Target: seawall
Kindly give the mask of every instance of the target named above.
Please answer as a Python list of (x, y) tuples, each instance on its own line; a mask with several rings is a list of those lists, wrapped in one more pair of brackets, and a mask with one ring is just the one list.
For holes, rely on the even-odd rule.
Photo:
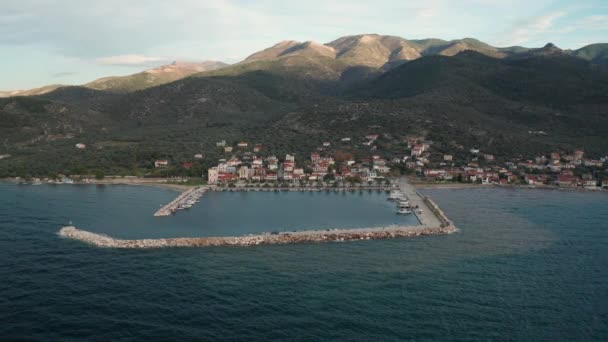
[(452, 225), (437, 227), (413, 226), (395, 226), (372, 228), (303, 231), (295, 232), (284, 232), (277, 234), (263, 234), (234, 237), (213, 237), (142, 239), (130, 240), (118, 239), (105, 235), (90, 232), (71, 226), (63, 227), (58, 234), (63, 237), (78, 240), (98, 247), (113, 248), (151, 248), (184, 247), (233, 246), (248, 246), (282, 244), (334, 242), (409, 237), (450, 234), (458, 230)]

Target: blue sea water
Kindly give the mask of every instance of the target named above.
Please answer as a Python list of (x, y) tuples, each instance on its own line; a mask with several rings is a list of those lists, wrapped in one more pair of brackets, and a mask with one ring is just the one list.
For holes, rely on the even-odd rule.
[[(457, 233), (445, 236), (339, 243), (236, 247), (129, 250), (100, 249), (56, 236), (57, 230), (69, 220), (82, 227), (128, 237), (159, 233), (163, 229), (146, 225), (153, 210), (176, 194), (166, 189), (128, 187), (19, 186), (0, 183), (0, 340), (161, 340), (174, 341), (195, 340), (300, 341), (323, 340), (390, 341), (608, 341), (608, 193), (592, 193), (499, 189), (426, 190), (461, 230)], [(356, 208), (381, 209), (385, 203), (366, 194), (343, 201), (364, 201), (367, 205), (351, 204), (332, 208), (334, 214), (318, 220), (312, 210), (291, 211), (292, 220), (303, 225), (286, 226), (278, 219), (275, 229), (291, 229), (324, 223), (368, 226), (377, 221)], [(219, 209), (201, 202), (200, 207), (168, 219), (177, 235), (187, 233), (200, 235), (205, 219), (212, 220)], [(275, 197), (248, 199), (232, 195), (212, 200), (244, 203), (228, 212), (237, 223), (241, 208), (266, 208), (249, 202), (273, 201)], [(259, 226), (231, 224), (224, 228), (244, 233)], [(327, 194), (327, 205), (339, 202), (340, 194)], [(298, 206), (301, 200), (279, 200), (287, 208)]]

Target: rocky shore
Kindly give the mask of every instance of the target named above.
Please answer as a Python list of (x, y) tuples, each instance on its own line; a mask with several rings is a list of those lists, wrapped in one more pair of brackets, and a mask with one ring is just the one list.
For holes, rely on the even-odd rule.
[(233, 246), (250, 246), (280, 244), (309, 243), (334, 242), (409, 237), (450, 234), (458, 230), (452, 225), (438, 227), (412, 226), (393, 226), (377, 228), (371, 228), (313, 231), (285, 232), (274, 234), (269, 233), (236, 237), (215, 237), (181, 238), (145, 239), (129, 240), (117, 239), (104, 235), (90, 232), (71, 226), (64, 227), (58, 232), (60, 236), (85, 242), (98, 247), (113, 248), (151, 248), (184, 247)]

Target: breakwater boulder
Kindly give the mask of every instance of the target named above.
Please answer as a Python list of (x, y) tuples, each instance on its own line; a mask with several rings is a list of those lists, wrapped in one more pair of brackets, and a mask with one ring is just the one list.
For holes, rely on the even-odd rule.
[(216, 237), (182, 238), (140, 239), (128, 240), (116, 239), (106, 235), (89, 232), (72, 226), (64, 227), (58, 232), (60, 236), (85, 242), (98, 247), (113, 248), (150, 248), (183, 247), (232, 246), (251, 246), (277, 244), (336, 242), (407, 237), (450, 234), (457, 230), (451, 223), (450, 225), (438, 227), (412, 226), (405, 227), (395, 226), (372, 228), (316, 231), (303, 231), (287, 233), (250, 235), (235, 237)]

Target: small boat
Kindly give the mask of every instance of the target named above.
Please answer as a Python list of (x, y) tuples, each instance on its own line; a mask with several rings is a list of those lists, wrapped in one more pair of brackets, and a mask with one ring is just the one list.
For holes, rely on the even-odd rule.
[(401, 208), (410, 208), (411, 206), (409, 202), (410, 201), (401, 201), (398, 203), (398, 207)]
[(410, 214), (413, 212), (411, 210), (404, 208), (403, 208), (399, 210), (398, 209), (397, 214), (403, 215)]

